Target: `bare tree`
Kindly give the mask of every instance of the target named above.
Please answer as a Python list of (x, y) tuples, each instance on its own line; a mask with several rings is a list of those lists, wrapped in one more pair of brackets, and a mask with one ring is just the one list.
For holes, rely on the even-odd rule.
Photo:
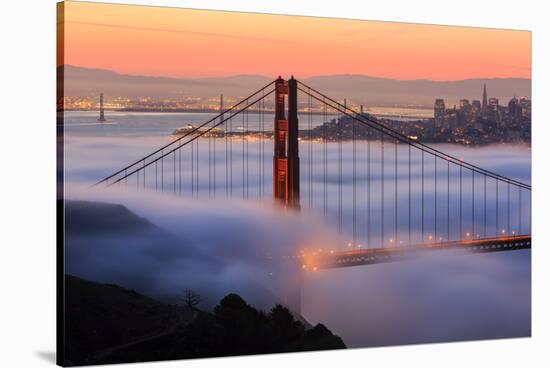
[(188, 289), (187, 289), (183, 291), (183, 295), (181, 298), (182, 305), (190, 309), (193, 309), (200, 303), (201, 299), (201, 295), (196, 292), (192, 290)]

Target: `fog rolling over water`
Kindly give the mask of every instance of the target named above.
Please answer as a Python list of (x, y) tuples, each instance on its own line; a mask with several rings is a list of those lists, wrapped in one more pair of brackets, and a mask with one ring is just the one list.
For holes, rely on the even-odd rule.
[(531, 336), (531, 324), (530, 251), (522, 250), (517, 252), (475, 255), (452, 251), (427, 255), (412, 261), (328, 270), (309, 275), (302, 298), (306, 318), (321, 320), (343, 336), (349, 347), (374, 346), (445, 341)]
[[(299, 247), (346, 248), (353, 235), (353, 166), (351, 142), (342, 145), (342, 177), (338, 173), (338, 144), (327, 144), (327, 186), (324, 185), (323, 144), (301, 143), (300, 148), (302, 188), (302, 216), (281, 215), (270, 206), (271, 186), (272, 142), (234, 140), (232, 150), (234, 175), (231, 182), (233, 198), (225, 201), (225, 144), (216, 144), (216, 199), (209, 199), (208, 169), (201, 172), (198, 178), (199, 199), (191, 197), (190, 162), (182, 163), (182, 196), (172, 194), (180, 185), (178, 172), (175, 189), (172, 167), (167, 162), (164, 195), (129, 186), (106, 191), (87, 189), (89, 185), (171, 140), (168, 134), (183, 121), (205, 121), (204, 115), (130, 114), (109, 117), (111, 125), (94, 125), (96, 116), (88, 113), (68, 114), (65, 140), (67, 197), (71, 199), (121, 203), (133, 212), (181, 240), (178, 244), (136, 238), (134, 233), (102, 240), (86, 238), (68, 259), (70, 272), (101, 281), (118, 283), (150, 294), (169, 297), (180, 288), (193, 283), (212, 299), (235, 290), (263, 308), (277, 299), (261, 289), (275, 276), (265, 261), (271, 256), (294, 254)], [(302, 314), (312, 322), (322, 322), (342, 337), (348, 346), (363, 346), (530, 335), (530, 251), (516, 251), (497, 254), (473, 255), (451, 252), (428, 255), (414, 261), (322, 271), (307, 274), (302, 289)], [(371, 142), (371, 186), (371, 219), (366, 211), (367, 191), (367, 143), (358, 141), (355, 179), (357, 244), (376, 246), (408, 240), (409, 232), (404, 232), (408, 219), (408, 159), (406, 146), (398, 144), (397, 177), (397, 230), (395, 226), (395, 146), (385, 143), (384, 168), (382, 173), (380, 142)], [(475, 197), (471, 197), (471, 175), (463, 172), (463, 232), (495, 234), (500, 231), (530, 233), (530, 205), (528, 193), (523, 193), (521, 208), (518, 193), (511, 189), (510, 206), (496, 206), (495, 182), (487, 181), (488, 214), (485, 229), (483, 200), (478, 191), (483, 185), (483, 177), (474, 175)], [(480, 148), (470, 148), (442, 144), (435, 148), (500, 174), (530, 184), (530, 147), (499, 145)], [(435, 162), (425, 157), (425, 213), (424, 236), (461, 237), (456, 221), (447, 229), (447, 168), (441, 160), (438, 166), (438, 210), (434, 210)], [(422, 242), (420, 216), (421, 184), (421, 155), (413, 151), (411, 177), (412, 242)], [(451, 199), (448, 210), (453, 220), (458, 212), (459, 170), (451, 167), (449, 191)], [(200, 165), (208, 165), (208, 139), (203, 139), (198, 146)], [(338, 234), (338, 182), (342, 180), (342, 235)], [(499, 193), (501, 204), (507, 200), (507, 188), (502, 184)], [(384, 212), (384, 234), (382, 230), (382, 197), (385, 205), (392, 204)], [(324, 218), (323, 197), (326, 192), (328, 220)], [(249, 160), (243, 166), (242, 149), (249, 151)], [(154, 176), (149, 174), (144, 183), (152, 188)], [(248, 183), (242, 171), (248, 163)], [(369, 227), (371, 231), (371, 244), (367, 244)], [(506, 220), (510, 210), (510, 228)], [(243, 192), (250, 200), (242, 201)]]

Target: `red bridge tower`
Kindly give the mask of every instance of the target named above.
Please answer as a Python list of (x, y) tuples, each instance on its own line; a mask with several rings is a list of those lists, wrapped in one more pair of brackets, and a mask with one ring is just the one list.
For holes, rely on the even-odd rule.
[[(298, 145), (297, 82), (292, 76), (287, 82), (280, 77), (276, 81), (275, 104), (274, 139), (273, 188), (274, 198), (282, 203), (287, 207), (296, 209), (300, 209), (300, 179), (299, 168)], [(288, 96), (288, 109), (287, 114), (285, 114), (285, 96)]]

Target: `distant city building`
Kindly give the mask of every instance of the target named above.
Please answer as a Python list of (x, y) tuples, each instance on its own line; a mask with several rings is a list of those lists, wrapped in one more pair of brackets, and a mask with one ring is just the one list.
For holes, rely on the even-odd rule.
[(434, 105), (434, 124), (436, 129), (440, 129), (444, 127), (446, 118), (446, 113), (444, 100), (442, 99), (436, 99)]
[(446, 108), (443, 98), (436, 99), (434, 105), (434, 118), (435, 134), (440, 134), (446, 137), (447, 141), (460, 140), (457, 136), (468, 137), (464, 142), (474, 142), (483, 140), (490, 135), (496, 137), (501, 141), (525, 141), (530, 139), (531, 108), (531, 100), (524, 98), (518, 99), (514, 96), (506, 106), (499, 105), (499, 98), (487, 96), (487, 87), (484, 83), (483, 89), (482, 100), (476, 100), (460, 99), (458, 105), (451, 108)]
[(487, 108), (487, 112), (486, 117), (498, 123), (499, 122), (501, 121), (499, 111), (499, 102), (498, 98), (491, 97), (490, 99), (489, 97), (489, 102)]
[(447, 108), (446, 115), (447, 115), (445, 121), (445, 128), (450, 129), (456, 129), (459, 125), (459, 114), (456, 108), (456, 106), (452, 107), (454, 108), (448, 109)]
[(471, 109), (471, 113), (474, 120), (475, 121), (474, 123), (475, 125), (481, 116), (481, 101), (479, 100), (472, 100)]
[(530, 120), (531, 116), (531, 100), (521, 97), (519, 101), (522, 111), (522, 117)]
[(460, 109), (469, 109), (470, 107), (470, 103), (468, 99), (461, 99), (459, 102)]
[(522, 108), (518, 99), (515, 96), (509, 101), (508, 106), (508, 115), (510, 119), (514, 120), (521, 119), (523, 115), (522, 112)]
[(481, 110), (483, 115), (485, 115), (487, 111), (487, 97), (486, 84), (484, 84), (483, 88), (482, 99), (482, 103)]
[(468, 99), (461, 99), (459, 102), (458, 120), (458, 124), (460, 127), (471, 126), (473, 125), (474, 121), (472, 114), (472, 107)]

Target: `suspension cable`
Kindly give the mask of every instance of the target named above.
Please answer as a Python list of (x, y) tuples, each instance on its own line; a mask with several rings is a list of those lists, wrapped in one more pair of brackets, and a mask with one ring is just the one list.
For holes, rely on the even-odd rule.
[[(213, 129), (229, 120), (247, 109), (258, 101), (272, 94), (276, 89), (272, 89), (270, 92), (259, 98), (250, 103), (234, 112), (224, 119), (211, 127), (205, 130), (199, 132), (189, 140), (176, 147), (171, 149), (168, 151), (161, 150), (161, 156), (158, 157), (144, 164), (144, 166), (129, 172), (128, 174), (120, 178), (113, 182), (108, 184), (109, 186), (118, 182), (124, 180), (125, 176), (130, 176), (143, 169), (144, 168), (149, 166), (160, 160), (161, 162), (161, 169), (163, 160), (166, 156), (192, 142), (197, 142), (197, 155), (198, 153), (198, 144), (199, 138), (208, 133)], [(198, 167), (197, 169), (197, 177), (198, 175)], [(197, 185), (198, 185), (198, 180), (196, 181)], [(137, 162), (141, 162), (141, 160)], [(197, 162), (198, 164), (198, 157)]]
[[(276, 82), (272, 81), (267, 84), (236, 104), (225, 110), (221, 112), (212, 118), (191, 130), (187, 132), (180, 137), (161, 147), (147, 155), (116, 172), (99, 181), (95, 185), (103, 183), (127, 170), (141, 162), (146, 160), (156, 154), (165, 150), (169, 147), (177, 143), (185, 138), (198, 132), (200, 132), (200, 129), (215, 121), (219, 118), (228, 113), (232, 111), (236, 108), (240, 106), (261, 92), (263, 92), (270, 86)], [(219, 125), (228, 119), (223, 119), (221, 122), (213, 126), (215, 127)], [(240, 112), (249, 107), (247, 105), (244, 109), (240, 109), (236, 114), (240, 113)], [(136, 173), (136, 170), (132, 171)]]

